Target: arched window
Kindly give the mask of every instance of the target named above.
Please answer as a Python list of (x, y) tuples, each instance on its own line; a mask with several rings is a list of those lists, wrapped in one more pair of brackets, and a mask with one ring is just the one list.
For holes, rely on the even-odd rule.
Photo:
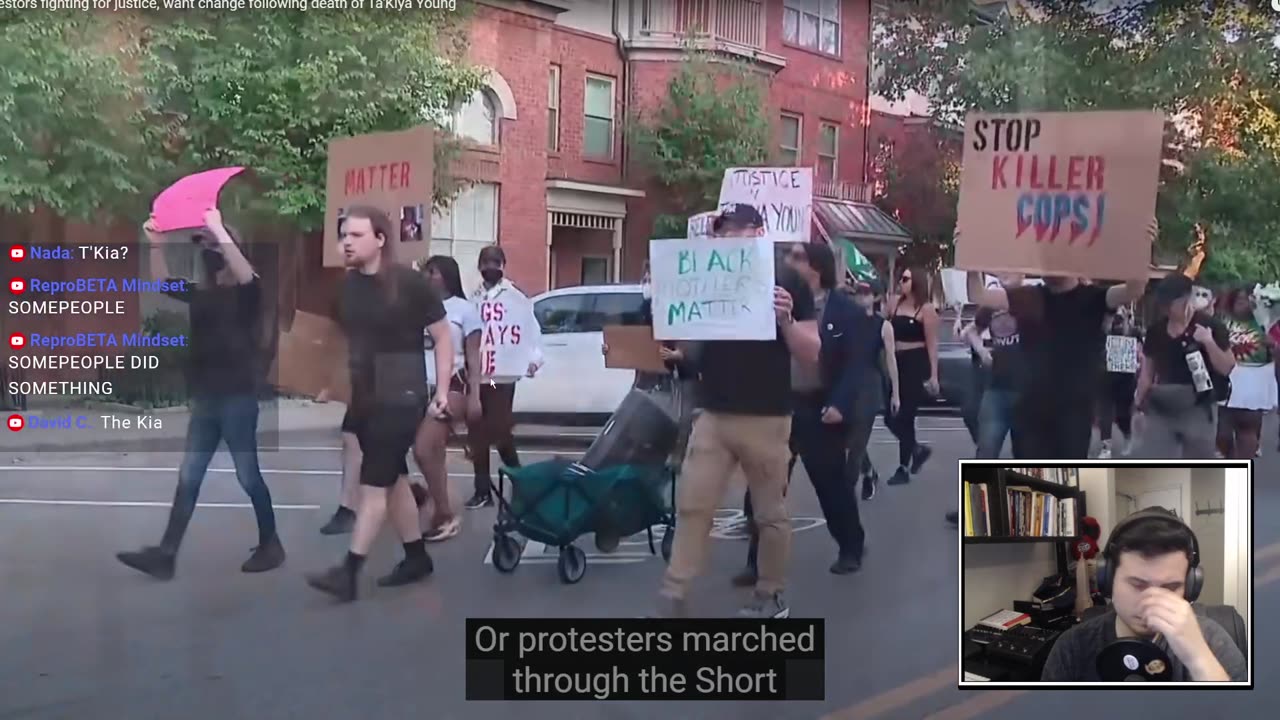
[(455, 114), (453, 121), (455, 132), (462, 137), (482, 145), (497, 145), (499, 137), (497, 105), (491, 92), (486, 89), (482, 89), (475, 92), (467, 103), (462, 106)]

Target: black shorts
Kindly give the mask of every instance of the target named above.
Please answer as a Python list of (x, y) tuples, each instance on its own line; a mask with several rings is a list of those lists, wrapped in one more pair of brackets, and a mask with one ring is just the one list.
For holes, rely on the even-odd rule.
[(401, 475), (408, 475), (407, 455), (414, 443), (418, 428), (425, 415), (425, 405), (410, 405), (396, 407), (386, 406), (373, 409), (364, 415), (354, 416), (349, 410), (343, 421), (343, 431), (356, 434), (362, 453), (360, 472), (360, 483), (371, 487), (390, 488)]

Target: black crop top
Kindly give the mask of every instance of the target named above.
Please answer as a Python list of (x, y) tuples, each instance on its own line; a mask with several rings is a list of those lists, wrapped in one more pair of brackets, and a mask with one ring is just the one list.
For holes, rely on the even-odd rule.
[(918, 308), (913, 316), (895, 314), (891, 316), (890, 322), (893, 329), (895, 342), (925, 342), (924, 326), (918, 317), (922, 309)]

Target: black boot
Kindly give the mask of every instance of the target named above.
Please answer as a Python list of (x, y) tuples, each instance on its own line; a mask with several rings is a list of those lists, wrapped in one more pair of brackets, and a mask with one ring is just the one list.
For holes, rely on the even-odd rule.
[(171, 580), (175, 573), (175, 555), (158, 547), (147, 547), (137, 552), (119, 552), (116, 556), (119, 561), (129, 567), (159, 580), (166, 581)]
[(425, 579), (433, 573), (433, 560), (425, 553), (417, 557), (407, 557), (397, 564), (389, 574), (377, 580), (377, 584), (382, 587), (396, 587), (414, 583)]
[(279, 567), (284, 563), (286, 554), (277, 536), (273, 536), (270, 540), (255, 548), (252, 554), (241, 567), (242, 572), (249, 573), (265, 572)]
[(351, 602), (355, 600), (357, 595), (357, 577), (365, 557), (349, 552), (342, 563), (323, 572), (308, 574), (305, 579), (310, 586), (333, 597), (340, 602)]
[(906, 484), (910, 482), (910, 476), (906, 467), (899, 466), (895, 472), (886, 483), (891, 486), (896, 485)]
[(851, 555), (842, 555), (837, 560), (829, 569), (831, 573), (839, 575), (851, 574), (859, 571), (862, 565), (861, 558)]
[(910, 470), (911, 474), (918, 474), (921, 469), (930, 458), (932, 454), (932, 448), (927, 445), (922, 444), (918, 444), (912, 454)]
[(477, 493), (464, 504), (465, 509), (473, 510), (491, 506), (493, 503), (493, 499), (491, 493)]
[(321, 535), (337, 535), (352, 533), (355, 521), (355, 512), (347, 507), (340, 506), (335, 512), (328, 522), (320, 529)]

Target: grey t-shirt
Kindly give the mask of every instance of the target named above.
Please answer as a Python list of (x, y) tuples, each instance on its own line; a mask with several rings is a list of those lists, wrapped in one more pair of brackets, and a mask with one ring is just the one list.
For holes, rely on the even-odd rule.
[[(818, 366), (809, 367), (792, 358), (791, 364), (792, 370), (792, 388), (794, 392), (812, 393), (822, 389), (822, 380)], [(814, 301), (815, 317), (820, 321), (824, 313), (829, 291), (823, 290), (814, 294)]]
[[(1107, 645), (1116, 640), (1114, 611), (1110, 611), (1084, 621), (1064, 633), (1053, 646), (1043, 670), (1041, 680), (1047, 682), (1101, 682), (1096, 667), (1096, 656)], [(1247, 664), (1239, 648), (1225, 629), (1215, 621), (1197, 611), (1196, 618), (1209, 647), (1232, 681), (1247, 681)], [(1167, 641), (1162, 637), (1156, 643), (1169, 655), (1173, 682), (1185, 682), (1193, 680), (1182, 663), (1169, 649)]]

